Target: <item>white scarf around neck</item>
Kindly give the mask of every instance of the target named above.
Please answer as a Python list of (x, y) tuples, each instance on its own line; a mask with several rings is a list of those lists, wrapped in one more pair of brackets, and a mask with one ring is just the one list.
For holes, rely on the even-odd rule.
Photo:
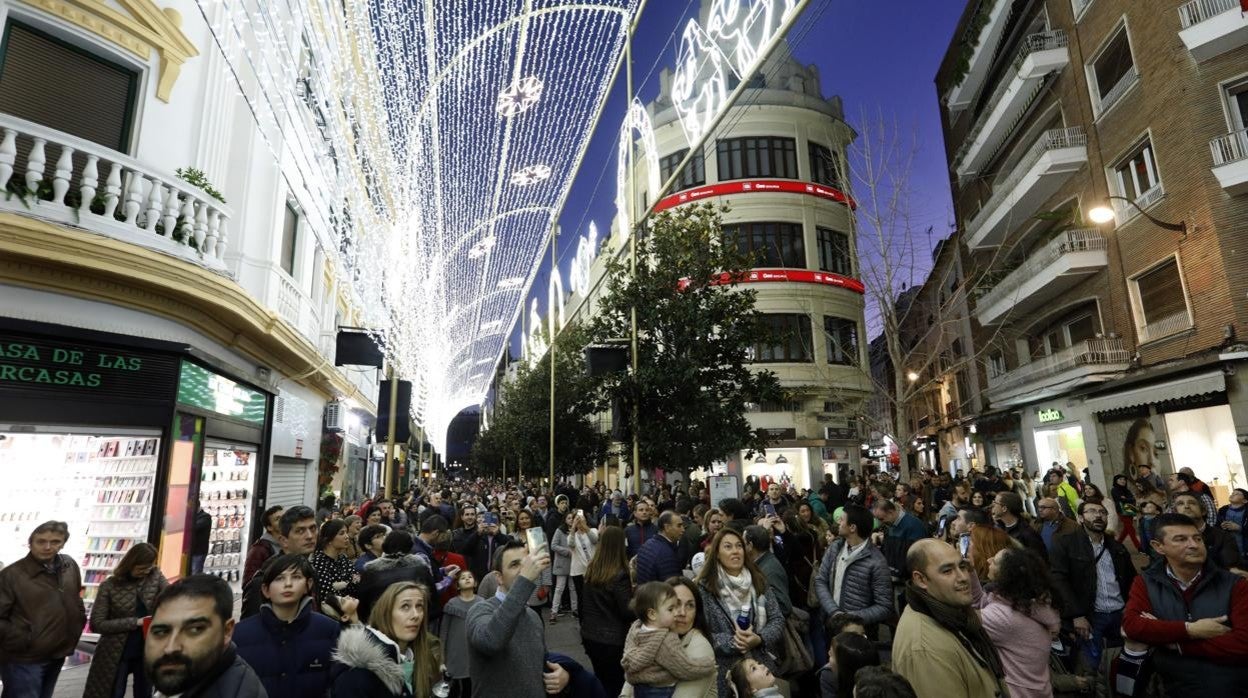
[(752, 576), (748, 568), (743, 568), (740, 574), (734, 576), (727, 573), (721, 564), (718, 572), (717, 591), (720, 599), (735, 621), (736, 617), (742, 610), (751, 613), (753, 629), (757, 634), (766, 624), (767, 618), (765, 606), (765, 595), (757, 595), (754, 588)]

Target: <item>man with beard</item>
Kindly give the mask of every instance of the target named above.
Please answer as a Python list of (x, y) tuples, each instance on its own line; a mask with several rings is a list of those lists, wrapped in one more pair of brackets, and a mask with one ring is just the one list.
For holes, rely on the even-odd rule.
[(210, 575), (192, 575), (172, 584), (157, 597), (144, 647), (144, 666), (149, 679), (160, 695), (184, 698), (268, 698), (255, 672), (237, 655), (232, 639), (235, 623), (232, 617), (233, 593), (225, 581)]
[(1050, 553), (1050, 562), (1058, 597), (1064, 601), (1062, 612), (1063, 624), (1073, 628), (1091, 668), (1099, 668), (1102, 649), (1107, 644), (1121, 646), (1121, 626), (1126, 599), (1136, 574), (1129, 552), (1111, 536), (1105, 536), (1108, 514), (1102, 503), (1084, 502), (1077, 508), (1082, 531), (1055, 538)]

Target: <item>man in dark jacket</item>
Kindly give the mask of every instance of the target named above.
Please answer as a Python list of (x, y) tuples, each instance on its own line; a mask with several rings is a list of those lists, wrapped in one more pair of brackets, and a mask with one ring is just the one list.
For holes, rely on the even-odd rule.
[(1198, 495), (1189, 491), (1174, 496), (1170, 502), (1175, 513), (1184, 515), (1196, 521), (1201, 538), (1207, 550), (1209, 560), (1215, 565), (1223, 569), (1240, 569), (1244, 568), (1236, 540), (1219, 527), (1208, 525), (1203, 501)]
[(909, 515), (900, 507), (888, 499), (878, 498), (874, 504), (872, 514), (888, 527), (886, 531), (878, 531), (872, 534), (873, 542), (880, 547), (890, 567), (894, 591), (898, 599), (897, 608), (904, 606), (904, 586), (909, 577), (906, 559), (909, 549), (914, 543), (928, 537), (928, 533), (923, 523), (913, 515)]
[(644, 544), (659, 534), (656, 526), (651, 520), (652, 508), (645, 500), (641, 500), (636, 503), (634, 514), (634, 522), (629, 524), (625, 529), (626, 537), (626, 551), (629, 558), (635, 557)]
[(774, 596), (783, 615), (787, 616), (793, 612), (793, 606), (789, 591), (788, 575), (783, 565), (771, 550), (772, 535), (769, 529), (757, 524), (746, 528), (744, 535), (747, 555), (764, 574), (768, 581), (768, 593)]
[(361, 622), (368, 622), (373, 604), (391, 584), (403, 581), (411, 581), (425, 586), (430, 599), (429, 612), (432, 617), (437, 607), (436, 586), (428, 559), (411, 553), (413, 544), (411, 535), (402, 531), (393, 531), (387, 535), (383, 544), (383, 556), (366, 564), (358, 586), (359, 600), (358, 612)]
[(638, 585), (652, 581), (663, 581), (671, 577), (679, 575), (683, 566), (679, 546), (685, 525), (684, 520), (673, 511), (664, 511), (659, 518), (659, 532), (644, 543), (638, 552), (635, 564), (636, 570), (636, 581)]
[(242, 581), (244, 585), (248, 583), (268, 559), (281, 554), (280, 531), (280, 520), (285, 508), (281, 505), (276, 505), (267, 508), (263, 514), (264, 533), (249, 548), (246, 557)]
[(867, 541), (873, 526), (872, 516), (864, 507), (851, 504), (845, 506), (837, 538), (825, 554), (816, 577), (816, 592), (825, 617), (830, 618), (839, 613), (852, 613), (860, 616), (866, 625), (873, 626), (886, 621), (893, 615), (892, 585), (889, 567), (882, 553)]
[(1013, 492), (1002, 492), (996, 494), (991, 505), (991, 514), (999, 526), (1009, 534), (1013, 539), (1034, 552), (1042, 559), (1047, 559), (1048, 552), (1041, 537), (1023, 518), (1023, 504), (1021, 496)]
[(74, 651), (86, 623), (85, 609), (81, 596), (81, 575), (76, 562), (59, 553), (69, 538), (67, 523), (49, 520), (36, 527), (28, 538), (29, 550), (27, 556), (0, 571), (0, 676), (6, 693), (12, 691), (13, 695), (52, 695), (65, 658)]
[(457, 551), (466, 558), (476, 580), (483, 581), (491, 569), (493, 554), (512, 540), (508, 535), (500, 533), (497, 520), (497, 514), (487, 513), (481, 515), (485, 518), (479, 531), (475, 531), (460, 539), (461, 549)]
[(144, 647), (144, 664), (146, 673), (155, 688), (163, 695), (185, 698), (267, 698), (267, 694), (255, 672), (237, 653), (232, 641), (235, 622), (232, 617), (233, 591), (223, 579), (209, 575), (191, 575), (172, 584), (157, 597)]
[(311, 563), (303, 556), (290, 555), (277, 557), (265, 569), (262, 579), (262, 592), (267, 601), (258, 615), (238, 622), (233, 637), (238, 653), (256, 672), (270, 698), (309, 696), (325, 696), (330, 689), (332, 654), (338, 641), (341, 625), (327, 616), (314, 612), (314, 602), (310, 594), (315, 574)]
[(1123, 611), (1136, 571), (1130, 555), (1123, 545), (1105, 533), (1109, 513), (1101, 503), (1083, 502), (1078, 509), (1081, 526), (1081, 532), (1057, 537), (1050, 552), (1050, 564), (1059, 597), (1065, 601), (1062, 610), (1063, 622), (1073, 627), (1091, 667), (1098, 667), (1104, 644), (1120, 645)]
[(1248, 655), (1248, 581), (1214, 565), (1201, 538), (1196, 520), (1181, 514), (1163, 514), (1157, 518), (1151, 546), (1164, 557), (1152, 565), (1133, 583), (1123, 619), (1123, 631), (1131, 640), (1153, 646), (1152, 662), (1170, 696), (1243, 696), (1248, 688), (1248, 666), (1243, 661)]

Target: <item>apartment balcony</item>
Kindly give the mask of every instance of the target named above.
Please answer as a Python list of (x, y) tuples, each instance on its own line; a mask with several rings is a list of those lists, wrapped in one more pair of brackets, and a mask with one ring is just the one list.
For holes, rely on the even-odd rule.
[(1248, 129), (1244, 129), (1213, 139), (1210, 144), (1213, 158), (1213, 173), (1224, 190), (1233, 195), (1248, 194)]
[(955, 168), (959, 176), (964, 177), (976, 173), (990, 161), (992, 157), (1007, 139), (1045, 84), (1045, 76), (1062, 69), (1069, 63), (1068, 38), (1063, 30), (1054, 30), (1030, 35), (1024, 39), (1007, 75), (1002, 78), (994, 92), (985, 103), (979, 119), (969, 131), (955, 159)]
[(1040, 400), (1060, 394), (1080, 385), (1108, 380), (1129, 367), (1130, 352), (1122, 338), (1087, 339), (1058, 352), (1032, 361), (1012, 370), (997, 374), (989, 373), (987, 397), (994, 408)]
[(975, 313), (982, 325), (990, 325), (1013, 318), (1030, 318), (1032, 312), (1087, 278), (1108, 266), (1107, 241), (1102, 233), (1093, 229), (1066, 231), (1027, 258), (1019, 267), (1010, 272), (977, 300)]
[(1044, 133), (1011, 171), (1009, 176), (995, 186), (993, 194), (980, 210), (966, 225), (967, 244), (971, 249), (995, 247), (1000, 244), (1012, 228), (1031, 217), (1070, 177), (1087, 163), (1087, 137), (1081, 125), (1062, 129), (1054, 129)]
[(961, 81), (949, 91), (945, 102), (951, 112), (963, 111), (972, 103), (988, 74), (997, 47), (1008, 22), (1013, 3), (1002, 0), (980, 0), (976, 12), (987, 12), (985, 22), (978, 31), (978, 36), (973, 36), (969, 33), (962, 37), (962, 43), (975, 42), (966, 72)]
[(168, 254), (220, 273), (227, 273), (223, 258), (227, 238), (226, 223), (232, 214), (229, 208), (200, 189), (171, 174), (160, 171), (126, 155), (91, 142), (9, 115), (0, 113), (0, 186), (16, 174), (13, 184), (25, 190), (0, 199), (0, 210), (34, 217), (82, 229)]
[(296, 286), (289, 276), (277, 270), (271, 270), (271, 274), (276, 283), (276, 303), (271, 304), (277, 311), (280, 316), (296, 329), (325, 356), (333, 357), (333, 346), (325, 346), (321, 315), (311, 297)]
[(1194, 0), (1178, 7), (1181, 29), (1178, 35), (1198, 62), (1203, 62), (1224, 53), (1248, 44), (1248, 13), (1243, 12), (1240, 0)]

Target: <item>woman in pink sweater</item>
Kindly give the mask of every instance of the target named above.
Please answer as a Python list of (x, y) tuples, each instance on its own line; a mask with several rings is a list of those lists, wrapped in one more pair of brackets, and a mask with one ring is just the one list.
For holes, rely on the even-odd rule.
[(1010, 547), (1000, 551), (989, 560), (989, 585), (985, 591), (980, 588), (977, 577), (972, 576), (975, 604), (980, 611), (983, 628), (997, 648), (1005, 673), (1005, 682), (1009, 688), (1011, 698), (1049, 698), (1053, 695), (1049, 664), (1051, 642), (1060, 629), (1060, 615), (1053, 607), (1053, 596), (1046, 565), (1034, 552), (1018, 547)]

